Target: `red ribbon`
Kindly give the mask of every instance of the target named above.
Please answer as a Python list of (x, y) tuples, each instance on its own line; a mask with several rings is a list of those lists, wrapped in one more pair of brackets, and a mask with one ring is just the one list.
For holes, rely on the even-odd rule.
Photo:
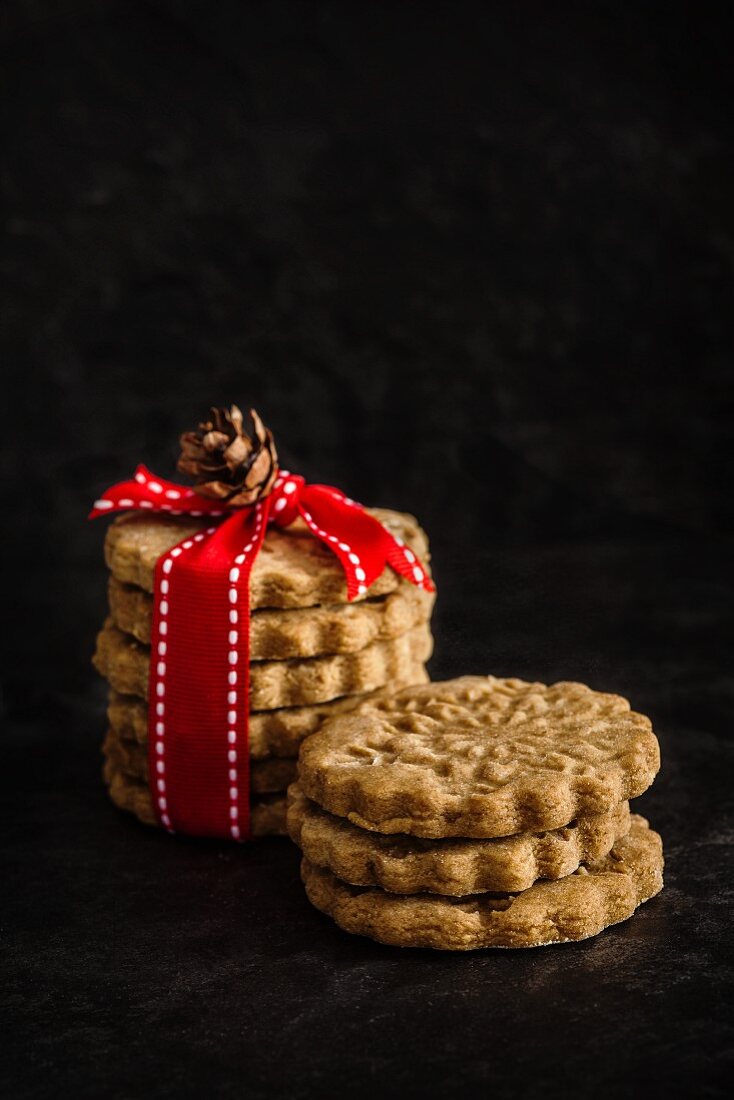
[(231, 509), (190, 489), (164, 480), (139, 465), (134, 478), (111, 487), (96, 501), (89, 519), (115, 511), (137, 510), (212, 519), (213, 523), (166, 552), (155, 565), (148, 702), (148, 751), (151, 795), (158, 819), (163, 827), (196, 836), (249, 838), (249, 577), (270, 522), (286, 528), (300, 516), (315, 536), (338, 557), (346, 576), (348, 601), (364, 595), (388, 564), (413, 585), (433, 592), (433, 583), (415, 554), (362, 507), (331, 486), (307, 484), (302, 477), (281, 471), (269, 496), (252, 506)]

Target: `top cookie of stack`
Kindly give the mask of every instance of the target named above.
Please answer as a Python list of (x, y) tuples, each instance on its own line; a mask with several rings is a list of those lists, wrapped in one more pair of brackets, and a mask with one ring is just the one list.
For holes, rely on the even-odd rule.
[[(398, 686), (426, 682), (425, 663), (433, 651), (429, 621), (435, 596), (409, 585), (388, 567), (362, 598), (348, 604), (343, 570), (334, 555), (299, 521), (286, 529), (269, 527), (250, 579), (250, 736), (253, 834), (285, 830), (285, 788), (295, 775), (295, 759), (301, 740), (318, 728), (326, 717), (347, 710), (387, 684)], [(155, 821), (148, 785), (146, 744), (147, 732), (146, 703), (154, 573), (158, 558), (176, 544), (206, 527), (206, 520), (133, 514), (120, 517), (109, 527), (104, 554), (110, 572), (109, 589), (110, 615), (98, 638), (94, 664), (111, 686), (105, 774), (114, 801), (151, 823)], [(371, 512), (426, 564), (429, 558), (426, 535), (411, 516), (377, 508)]]
[(299, 781), (289, 792), (288, 830), (304, 852), (302, 872), (309, 899), (344, 928), (391, 944), (461, 950), (490, 946), (518, 947), (585, 938), (626, 917), (662, 886), (662, 852), (660, 839), (637, 814), (630, 816), (627, 800), (644, 792), (659, 768), (659, 748), (648, 719), (630, 710), (627, 700), (574, 683), (542, 684), (490, 677), (464, 677), (453, 681), (410, 687), (329, 721), (300, 748)]

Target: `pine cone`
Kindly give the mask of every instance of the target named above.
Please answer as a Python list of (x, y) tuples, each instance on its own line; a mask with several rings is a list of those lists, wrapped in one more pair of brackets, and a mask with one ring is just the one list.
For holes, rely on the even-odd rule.
[(194, 478), (196, 491), (205, 497), (224, 501), (231, 506), (239, 507), (253, 504), (268, 495), (278, 474), (277, 453), (272, 434), (263, 424), (255, 410), (250, 410), (254, 439), (243, 430), (243, 416), (239, 408), (234, 405), (230, 409), (212, 408), (210, 421), (199, 424), (199, 430), (185, 433), (180, 437), (181, 453), (177, 466), (178, 470)]

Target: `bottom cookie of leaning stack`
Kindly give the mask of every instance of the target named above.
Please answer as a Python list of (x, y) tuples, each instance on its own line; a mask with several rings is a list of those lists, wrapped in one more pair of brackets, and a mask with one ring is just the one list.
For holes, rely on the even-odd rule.
[[(148, 825), (157, 823), (150, 792), (148, 756), (146, 738), (141, 741), (122, 736), (111, 724), (101, 749), (105, 760), (103, 775), (112, 800), (119, 808), (131, 811)], [(292, 756), (250, 759), (250, 825), (252, 836), (281, 835), (285, 834), (285, 792), (296, 771), (296, 758)], [(111, 714), (126, 704), (117, 702), (109, 707)]]
[(408, 688), (330, 720), (300, 747), (299, 780), (289, 790), (288, 831), (303, 853), (302, 876), (309, 901), (347, 931), (396, 946), (462, 950), (490, 947), (521, 948), (586, 939), (625, 919), (662, 888), (662, 840), (627, 804), (650, 785), (659, 767), (659, 749), (648, 719), (631, 711), (626, 700), (575, 684), (542, 685), (485, 677), (465, 677), (458, 680)]
[[(110, 757), (106, 755), (102, 773), (110, 797), (115, 806), (124, 811), (134, 814), (145, 825), (159, 825), (148, 783), (138, 780), (123, 771)], [(285, 791), (266, 795), (252, 796), (250, 802), (250, 832), (252, 837), (261, 837), (275, 835), (286, 835), (286, 798)]]

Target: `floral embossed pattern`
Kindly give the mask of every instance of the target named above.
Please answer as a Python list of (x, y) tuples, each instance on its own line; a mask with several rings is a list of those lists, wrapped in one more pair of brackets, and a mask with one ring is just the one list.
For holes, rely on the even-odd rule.
[(644, 792), (659, 769), (659, 747), (648, 718), (631, 710), (627, 700), (567, 681), (551, 685), (490, 677), (464, 677), (451, 681), (409, 688), (330, 721), (302, 747), (299, 773), (304, 793), (325, 809), (371, 831), (430, 837), (497, 837), (523, 831), (564, 827), (579, 814), (607, 813), (619, 803)]

